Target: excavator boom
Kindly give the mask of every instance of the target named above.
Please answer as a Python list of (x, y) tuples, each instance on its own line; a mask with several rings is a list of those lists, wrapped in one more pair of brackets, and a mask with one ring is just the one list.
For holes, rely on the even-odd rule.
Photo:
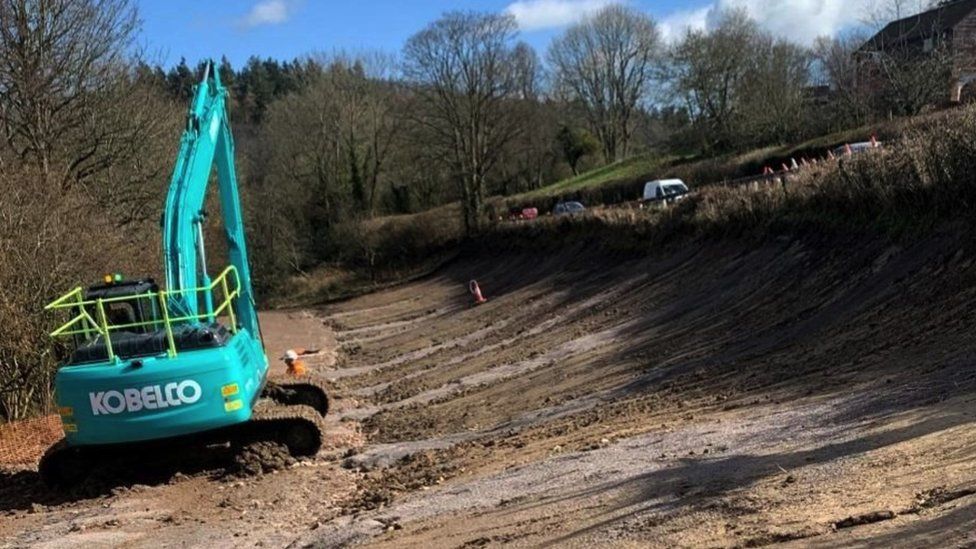
[[(163, 221), (163, 243), (166, 283), (171, 295), (170, 308), (187, 315), (196, 315), (201, 313), (198, 293), (190, 290), (210, 285), (211, 280), (207, 272), (203, 228), (206, 218), (204, 207), (209, 180), (215, 163), (229, 260), (240, 279), (240, 296), (235, 306), (239, 324), (254, 337), (260, 336), (251, 280), (234, 160), (234, 145), (226, 108), (227, 93), (211, 63), (206, 66), (204, 77), (195, 89), (195, 96), (190, 106), (168, 192)], [(214, 305), (207, 300), (202, 309), (212, 315)]]

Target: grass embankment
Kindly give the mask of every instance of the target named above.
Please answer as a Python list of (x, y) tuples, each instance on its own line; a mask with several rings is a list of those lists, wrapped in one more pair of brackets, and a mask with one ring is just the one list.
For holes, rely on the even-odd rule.
[[(788, 147), (772, 147), (742, 154), (678, 164), (647, 157), (629, 159), (529, 193), (494, 203), (494, 222), (507, 206), (532, 195), (535, 199), (521, 204), (541, 207), (572, 195), (605, 198), (588, 204), (614, 204), (635, 199), (644, 180), (677, 175), (698, 186), (695, 194), (668, 210), (641, 210), (622, 208), (594, 208), (585, 215), (568, 218), (543, 217), (531, 223), (496, 223), (468, 245), (480, 249), (541, 249), (579, 244), (639, 253), (695, 238), (758, 237), (802, 231), (878, 232), (897, 237), (929, 229), (945, 221), (966, 218), (970, 202), (976, 203), (976, 123), (976, 107), (961, 109), (835, 134)], [(353, 228), (341, 260), (344, 269), (319, 271), (293, 280), (284, 291), (288, 304), (321, 302), (353, 295), (431, 272), (458, 253), (464, 242), (456, 204), (418, 214), (375, 219)], [(790, 181), (789, 186), (749, 189), (700, 184), (721, 181), (760, 171), (763, 164), (792, 156), (817, 156), (842, 143), (865, 139), (874, 130), (886, 144), (885, 148), (808, 169)]]
[(670, 209), (598, 209), (576, 218), (548, 218), (532, 224), (510, 224), (497, 227), (482, 240), (482, 246), (500, 249), (558, 249), (571, 244), (630, 253), (645, 253), (665, 247), (679, 245), (694, 239), (765, 238), (811, 234), (874, 235), (895, 240), (911, 240), (941, 228), (966, 229), (976, 220), (972, 207), (976, 202), (976, 106), (939, 118), (924, 118), (887, 143), (887, 147), (804, 170), (785, 187), (777, 184), (756, 188), (705, 187)]
[(668, 158), (652, 155), (640, 155), (612, 163), (538, 189), (510, 197), (514, 200), (524, 199), (529, 200), (536, 198), (559, 196), (568, 193), (578, 192), (602, 186), (611, 183), (636, 177), (642, 177), (659, 170), (670, 162)]
[(579, 200), (589, 207), (615, 204), (638, 200), (642, 195), (644, 183), (651, 180), (680, 177), (694, 189), (744, 177), (760, 175), (766, 166), (777, 170), (792, 160), (824, 158), (828, 151), (849, 143), (865, 141), (873, 134), (883, 141), (896, 140), (910, 128), (937, 126), (942, 121), (959, 115), (959, 110), (935, 113), (911, 119), (897, 119), (837, 132), (798, 143), (761, 148), (743, 153), (732, 153), (708, 158), (663, 156), (651, 154), (638, 156), (611, 164), (530, 192), (503, 198), (497, 197), (491, 201), (496, 217), (512, 208), (537, 207), (541, 213), (549, 212), (556, 203), (567, 200)]

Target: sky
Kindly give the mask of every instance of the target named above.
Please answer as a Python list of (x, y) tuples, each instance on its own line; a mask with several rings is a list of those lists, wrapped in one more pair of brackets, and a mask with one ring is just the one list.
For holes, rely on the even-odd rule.
[[(234, 66), (240, 66), (252, 55), (289, 60), (313, 52), (361, 52), (378, 50), (397, 53), (408, 38), (444, 12), (454, 10), (474, 10), (512, 13), (519, 24), (521, 38), (543, 53), (551, 39), (566, 27), (615, 0), (207, 0), (136, 0), (142, 21), (141, 45), (151, 59), (165, 66), (174, 65), (183, 56), (192, 64), (201, 59), (226, 55)], [(666, 40), (673, 40), (689, 28), (706, 28), (720, 9), (732, 7), (743, 8), (765, 28), (777, 35), (808, 46), (817, 36), (835, 34), (859, 26), (866, 5), (875, 0), (616, 0), (648, 13), (657, 22)]]

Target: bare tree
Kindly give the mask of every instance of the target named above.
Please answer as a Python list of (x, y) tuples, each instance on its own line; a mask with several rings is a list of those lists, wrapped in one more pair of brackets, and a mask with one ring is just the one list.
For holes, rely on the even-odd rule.
[(813, 46), (813, 54), (825, 83), (830, 89), (831, 94), (832, 116), (847, 125), (859, 125), (866, 122), (871, 112), (871, 94), (862, 77), (859, 68), (861, 63), (856, 53), (866, 39), (861, 33), (831, 38), (821, 36)]
[(749, 73), (753, 50), (759, 31), (758, 26), (742, 10), (725, 11), (715, 28), (709, 32), (702, 30), (689, 30), (681, 41), (673, 48), (669, 65), (671, 81), (677, 95), (683, 98), (690, 114), (702, 133), (703, 143), (707, 148), (730, 146), (735, 137), (741, 114), (743, 85)]
[(83, 177), (105, 166), (103, 152), (108, 143), (118, 138), (113, 129), (91, 124), (95, 112), (104, 112), (111, 102), (118, 99), (116, 84), (124, 72), (129, 48), (138, 29), (137, 14), (129, 0), (0, 0), (0, 128), (8, 145), (18, 159), (38, 166), (43, 174), (51, 174), (53, 165), (57, 160), (64, 173), (64, 179)]
[(525, 73), (520, 74), (519, 68), (527, 66), (524, 60), (524, 48), (516, 48), (514, 42), (517, 27), (513, 16), (467, 12), (449, 12), (410, 38), (404, 49), (404, 72), (422, 106), (414, 119), (429, 130), (432, 140), (430, 144), (437, 151), (440, 162), (449, 167), (457, 181), (466, 233), (471, 234), (480, 229), (487, 178), (499, 161), (506, 144), (520, 132), (520, 124), (510, 108), (511, 102), (527, 89)]
[(394, 63), (388, 56), (368, 53), (356, 56), (341, 54), (317, 58), (324, 71), (304, 89), (271, 104), (267, 111), (258, 149), (252, 155), (251, 173), (255, 182), (250, 198), (249, 213), (256, 235), (252, 242), (255, 256), (263, 266), (259, 282), (264, 283), (272, 278), (262, 276), (277, 271), (297, 272), (327, 257), (336, 225), (349, 220), (374, 215), (384, 189), (390, 186), (391, 159), (404, 117), (398, 112), (402, 97), (399, 84), (392, 79)]
[(890, 23), (950, 2), (954, 0), (873, 0), (865, 6), (861, 19), (864, 24), (875, 29), (881, 29)]
[(737, 129), (738, 142), (745, 145), (756, 145), (777, 142), (783, 143), (793, 141), (800, 137), (804, 128), (803, 118), (807, 105), (807, 87), (810, 83), (811, 57), (807, 49), (785, 40), (777, 39), (766, 33), (760, 33), (755, 37), (747, 73), (741, 88), (742, 116), (741, 127)]
[(55, 319), (41, 312), (45, 302), (72, 285), (110, 270), (145, 271), (159, 255), (154, 229), (181, 122), (180, 110), (147, 83), (140, 83), (129, 69), (130, 47), (137, 25), (136, 11), (128, 0), (0, 0), (0, 196), (0, 322), (5, 330), (0, 342), (0, 418), (14, 418), (51, 407), (51, 382), (59, 353), (46, 335)]
[(896, 115), (915, 116), (927, 107), (948, 99), (950, 78), (952, 73), (953, 58), (949, 45), (942, 43), (936, 45), (929, 52), (921, 52), (909, 46), (894, 46), (877, 53), (871, 60), (871, 66), (880, 78), (881, 84), (877, 97), (881, 103), (881, 108), (888, 113)]
[[(909, 17), (890, 23), (856, 51), (858, 79), (861, 85), (870, 89), (878, 111), (890, 115), (916, 115), (928, 106), (949, 99), (949, 90), (954, 71), (954, 48), (941, 20), (941, 11), (937, 11), (934, 17)], [(944, 3), (925, 1), (905, 15), (910, 15), (927, 7), (935, 7)], [(892, 1), (881, 3), (890, 10), (903, 9), (902, 2)], [(895, 13), (892, 18), (902, 14)]]
[(309, 93), (318, 95), (320, 102), (333, 102), (336, 118), (333, 122), (344, 153), (344, 174), (348, 179), (355, 207), (361, 212), (371, 216), (376, 212), (380, 181), (384, 173), (389, 155), (400, 128), (403, 118), (397, 110), (400, 102), (399, 84), (389, 77), (395, 65), (391, 57), (378, 53), (356, 57), (338, 56), (329, 64), (321, 84), (312, 87)]
[(602, 145), (605, 161), (610, 162), (627, 155), (634, 129), (635, 115), (652, 82), (654, 65), (660, 52), (660, 36), (654, 20), (634, 8), (614, 4), (607, 7), (568, 29), (564, 34), (553, 41), (548, 54), (557, 88), (566, 92), (569, 99), (579, 101), (584, 107), (589, 123)]
[(545, 80), (545, 71), (535, 50), (528, 43), (520, 42), (515, 46), (512, 56), (517, 83), (517, 95), (522, 99), (535, 102), (539, 101), (542, 93), (541, 88)]
[(675, 96), (683, 98), (686, 109), (693, 121), (701, 144), (706, 149), (732, 149), (774, 142), (784, 142), (798, 137), (802, 132), (810, 74), (811, 57), (806, 49), (765, 32), (742, 10), (729, 10), (720, 14), (716, 26), (708, 31), (691, 29), (673, 49), (668, 67)]

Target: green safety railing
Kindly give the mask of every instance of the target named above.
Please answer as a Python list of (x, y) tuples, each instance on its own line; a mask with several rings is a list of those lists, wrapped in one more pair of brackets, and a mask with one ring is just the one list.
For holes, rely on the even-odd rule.
[[(53, 337), (73, 337), (81, 335), (88, 339), (101, 336), (105, 343), (109, 360), (114, 362), (116, 358), (111, 339), (111, 332), (136, 328), (164, 329), (166, 333), (169, 357), (177, 357), (177, 351), (172, 326), (182, 323), (204, 321), (212, 322), (226, 312), (232, 333), (237, 333), (237, 323), (232, 301), (239, 297), (241, 285), (237, 269), (230, 265), (207, 286), (180, 290), (151, 292), (85, 301), (83, 288), (78, 287), (45, 306), (47, 311), (70, 310), (78, 314), (49, 334)], [(129, 302), (142, 299), (158, 305), (161, 318), (125, 324), (112, 324), (105, 313), (106, 305), (119, 302)], [(168, 301), (171, 296), (191, 293), (208, 294), (212, 297), (218, 287), (222, 292), (222, 298), (215, 308), (196, 315), (171, 316)], [(229, 285), (228, 279), (232, 279), (233, 289)], [(216, 300), (207, 300), (208, 303), (217, 303)], [(88, 309), (94, 309), (94, 318)]]

